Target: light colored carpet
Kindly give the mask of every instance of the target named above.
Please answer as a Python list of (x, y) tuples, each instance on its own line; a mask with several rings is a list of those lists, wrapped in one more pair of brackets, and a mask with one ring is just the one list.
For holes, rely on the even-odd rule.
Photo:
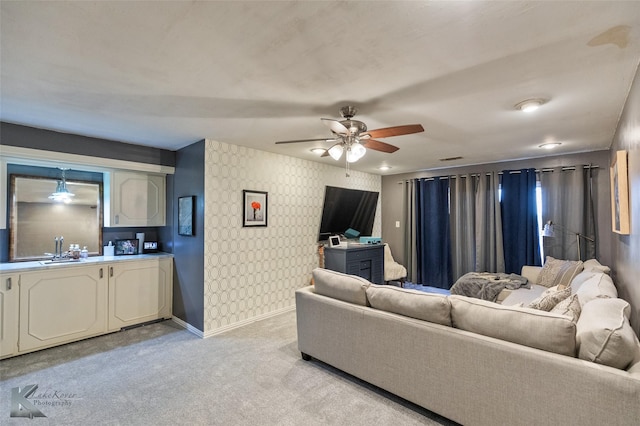
[[(448, 425), (453, 423), (417, 406), (315, 360), (310, 362), (303, 361), (297, 349), (295, 315), (292, 311), (205, 339), (198, 338), (170, 321), (166, 321), (16, 357), (0, 361), (0, 425), (44, 424), (61, 425), (314, 425), (363, 425), (382, 424), (411, 425)], [(33, 384), (38, 385), (35, 396), (40, 395), (38, 407), (47, 418), (10, 418), (11, 389)], [(66, 405), (52, 405), (57, 401), (68, 401)], [(63, 394), (73, 394), (73, 397), (59, 397)]]

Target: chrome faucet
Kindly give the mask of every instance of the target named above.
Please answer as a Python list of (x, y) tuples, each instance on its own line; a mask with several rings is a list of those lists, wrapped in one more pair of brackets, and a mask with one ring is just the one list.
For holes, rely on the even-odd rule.
[(54, 239), (55, 243), (55, 251), (53, 255), (53, 259), (60, 259), (64, 256), (62, 255), (63, 249), (64, 238), (63, 236), (57, 237), (57, 235)]

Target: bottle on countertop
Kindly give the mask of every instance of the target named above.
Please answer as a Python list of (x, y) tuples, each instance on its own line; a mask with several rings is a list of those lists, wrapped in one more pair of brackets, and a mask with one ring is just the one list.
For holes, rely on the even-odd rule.
[(88, 257), (88, 251), (86, 246), (83, 246), (83, 250), (82, 248), (80, 256), (82, 259), (87, 259)]
[(69, 252), (70, 252), (70, 256), (74, 259), (79, 259), (81, 254), (81, 252), (80, 248), (78, 244), (71, 244)]

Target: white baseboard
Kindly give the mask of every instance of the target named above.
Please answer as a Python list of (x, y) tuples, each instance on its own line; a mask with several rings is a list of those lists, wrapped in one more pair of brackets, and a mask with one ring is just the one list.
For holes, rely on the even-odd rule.
[(280, 309), (250, 318), (231, 324), (227, 325), (205, 332), (203, 332), (182, 320), (176, 317), (171, 318), (173, 321), (183, 328), (201, 338), (207, 338), (238, 328), (248, 325), (252, 323), (282, 314), (288, 312), (295, 311), (295, 305), (293, 305), (288, 307)]
[(201, 338), (203, 338), (204, 337), (203, 332), (182, 320), (182, 319), (172, 316), (172, 321), (179, 325), (181, 327)]

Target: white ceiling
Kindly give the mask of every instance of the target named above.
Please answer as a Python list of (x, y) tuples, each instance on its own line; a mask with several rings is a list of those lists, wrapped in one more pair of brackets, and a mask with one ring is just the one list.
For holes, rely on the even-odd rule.
[[(0, 7), (1, 89), (0, 117), (3, 121), (175, 150), (205, 138), (332, 164), (335, 160), (315, 157), (309, 150), (322, 142), (275, 145), (276, 140), (319, 138), (332, 136), (319, 118), (339, 118), (339, 107), (350, 103), (361, 110), (355, 118), (364, 121), (369, 129), (415, 123), (423, 124), (425, 133), (383, 139), (401, 149), (393, 154), (370, 152), (351, 168), (376, 174), (381, 163), (393, 167), (385, 174), (534, 157), (549, 154), (537, 147), (548, 140), (563, 142), (553, 154), (608, 149), (640, 58), (640, 1), (539, 1), (400, 1), (360, 2), (308, 1), (295, 2), (79, 1), (2, 1)], [(514, 111), (514, 104), (531, 97), (549, 98), (549, 102), (533, 114)], [(443, 162), (439, 158), (462, 156), (462, 160)]]

